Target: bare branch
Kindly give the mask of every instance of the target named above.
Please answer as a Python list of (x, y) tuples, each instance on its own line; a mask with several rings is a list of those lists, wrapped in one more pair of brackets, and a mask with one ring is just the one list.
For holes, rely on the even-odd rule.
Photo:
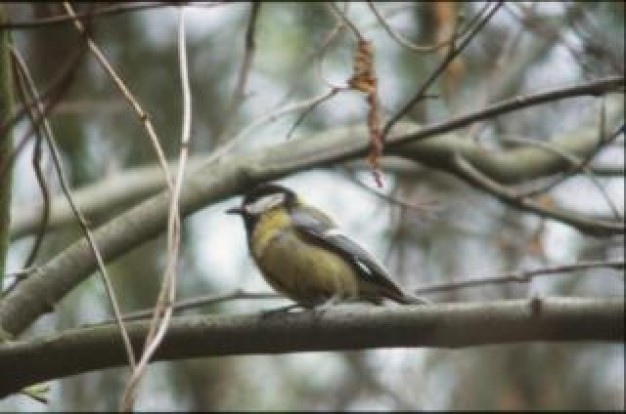
[[(320, 314), (308, 312), (287, 313), (261, 318), (258, 314), (175, 317), (162, 345), (155, 356), (156, 360), (170, 360), (198, 357), (253, 354), (405, 347), (459, 348), (473, 346), (516, 343), (528, 341), (601, 341), (620, 343), (624, 340), (624, 298), (583, 299), (579, 298), (535, 298), (528, 300), (513, 300), (477, 303), (384, 307), (355, 304), (335, 307)], [(30, 341), (6, 342), (0, 346), (0, 371), (13, 374), (0, 376), (0, 397), (16, 391), (30, 384), (124, 364), (124, 354), (120, 349), (116, 327), (108, 325), (71, 330), (49, 337)], [(148, 330), (148, 322), (132, 322), (129, 327), (134, 346), (139, 349)]]
[[(188, 177), (181, 195), (181, 210), (184, 215), (247, 189), (256, 183), (277, 178), (308, 168), (324, 166), (364, 155), (367, 150), (366, 132), (364, 128), (336, 128), (306, 140), (290, 141), (261, 150), (252, 155), (227, 156), (218, 160), (213, 157)], [(0, 327), (9, 333), (19, 333), (71, 290), (75, 286), (91, 274), (96, 267), (85, 240), (73, 244), (40, 268), (0, 303)], [(96, 230), (94, 234), (106, 261), (110, 260), (150, 239), (163, 230), (167, 218), (168, 194), (162, 193), (145, 201)], [(525, 106), (527, 101), (498, 105), (476, 113), (424, 128), (411, 124), (398, 125), (395, 132), (388, 139), (388, 148), (396, 148), (399, 155), (415, 157), (422, 149), (407, 144), (466, 125), (481, 117), (486, 117), (496, 111), (511, 111)], [(520, 168), (518, 154), (511, 154), (512, 158), (503, 166), (499, 165), (489, 172), (502, 182), (533, 178), (533, 174)], [(454, 145), (446, 147), (451, 141), (447, 134), (434, 152), (432, 162), (436, 165), (441, 159), (446, 162), (437, 167), (453, 173), (458, 167), (451, 166), (452, 156), (458, 149), (458, 140), (451, 140)], [(576, 94), (601, 93), (624, 84), (621, 77), (607, 79), (583, 86), (576, 90)], [(562, 159), (535, 148), (525, 149), (539, 151), (546, 157), (542, 159), (538, 174), (544, 174), (561, 168)], [(618, 224), (609, 224), (607, 228), (611, 233), (624, 231)], [(478, 159), (484, 160), (490, 154), (480, 151), (472, 155)], [(580, 134), (575, 141), (575, 145), (586, 147)], [(545, 99), (545, 95), (533, 95), (533, 102)], [(423, 147), (432, 142), (428, 140), (418, 144)]]
[(292, 126), (286, 135), (286, 139), (290, 139), (292, 135), (295, 130), (306, 117), (306, 116), (322, 103), (330, 99), (342, 89), (333, 87), (326, 93), (317, 97), (310, 101), (310, 105), (301, 113)]
[[(545, 103), (562, 99), (585, 95), (598, 96), (613, 92), (624, 93), (625, 78), (622, 76), (612, 76), (569, 87), (561, 87), (546, 91), (530, 95), (516, 97), (487, 107), (481, 110), (464, 115), (459, 116), (436, 124), (425, 127), (414, 136), (414, 140), (420, 140), (431, 136), (434, 134), (445, 132), (468, 125), (474, 122), (483, 120), (504, 114), (510, 112)], [(405, 140), (394, 140), (394, 142), (389, 142), (388, 147), (404, 144)]]
[(529, 270), (522, 270), (490, 276), (474, 278), (470, 278), (456, 282), (451, 282), (416, 288), (411, 290), (413, 294), (418, 295), (441, 292), (465, 288), (508, 283), (527, 283), (537, 276), (543, 276), (560, 274), (568, 272), (584, 270), (596, 268), (611, 268), (617, 270), (623, 270), (625, 267), (625, 262), (622, 258), (618, 260), (586, 261), (576, 263), (546, 267)]
[(348, 19), (345, 13), (347, 13), (347, 8), (349, 4), (347, 1), (345, 4), (345, 11), (340, 10), (338, 6), (332, 1), (327, 3), (331, 11), (335, 16), (339, 20), (343, 22), (346, 26), (350, 28), (355, 37), (360, 41), (364, 40), (364, 38), (358, 29), (350, 19)]
[(139, 385), (145, 374), (150, 361), (161, 344), (170, 324), (173, 313), (177, 289), (177, 269), (179, 256), (181, 235), (181, 222), (179, 206), (180, 196), (188, 158), (191, 128), (191, 94), (189, 82), (184, 8), (181, 8), (179, 13), (178, 52), (181, 81), (181, 92), (183, 104), (182, 128), (180, 150), (177, 175), (173, 187), (170, 200), (167, 231), (167, 258), (163, 280), (158, 298), (154, 310), (149, 330), (141, 357), (128, 382), (123, 395), (121, 405), (121, 412), (132, 412)]
[(383, 141), (396, 123), (403, 117), (404, 117), (413, 106), (424, 98), (428, 90), (444, 71), (453, 60), (468, 46), (471, 41), (480, 31), (484, 26), (502, 6), (503, 2), (499, 1), (476, 26), (470, 32), (461, 43), (458, 47), (454, 47), (450, 51), (422, 85), (416, 94), (388, 121), (383, 129), (382, 133)]
[[(27, 105), (28, 97), (28, 93), (26, 89), (25, 81), (22, 76), (19, 76), (26, 67), (25, 63), (16, 49), (11, 48), (11, 53), (14, 73), (18, 74), (17, 83), (17, 90), (25, 108), (34, 130), (37, 136), (35, 142), (32, 159), (32, 164), (36, 179), (39, 186), (43, 201), (35, 240), (27, 257), (22, 268), (28, 268), (32, 266), (41, 246), (49, 220), (50, 214), (50, 192), (41, 166), (42, 148), (43, 137), (38, 132), (36, 114), (35, 108)], [(16, 279), (14, 283), (6, 290), (11, 290), (20, 279)]]
[[(11, 117), (3, 120), (0, 125), (0, 136), (5, 136), (9, 130), (13, 127), (35, 106), (43, 102), (43, 113), (47, 115), (51, 113), (54, 108), (72, 84), (76, 76), (77, 70), (86, 50), (83, 42), (78, 51), (68, 58), (66, 62), (55, 75), (48, 85), (38, 96), (31, 100), (13, 113)], [(37, 116), (35, 123), (23, 135), (19, 140), (12, 153), (7, 159), (0, 160), (0, 177), (2, 177), (9, 168), (11, 168), (14, 162), (25, 146), (28, 140), (33, 134), (36, 129), (40, 126), (43, 120)]]
[(370, 0), (366, 2), (379, 23), (392, 38), (400, 45), (414, 52), (433, 52), (456, 41), (459, 38), (469, 31), (476, 21), (482, 16), (489, 4), (487, 3), (482, 10), (478, 12), (474, 18), (469, 22), (464, 30), (460, 31), (455, 31), (450, 37), (432, 45), (424, 46), (415, 44), (409, 41), (391, 27), (380, 12), (378, 10), (373, 1)]
[[(63, 192), (80, 226), (82, 232), (96, 261), (98, 269), (102, 277), (109, 300), (111, 304), (122, 339), (126, 349), (128, 361), (132, 367), (135, 361), (127, 331), (121, 318), (121, 311), (111, 282), (99, 249), (87, 222), (75, 202), (67, 179), (64, 171), (59, 150), (51, 127), (43, 111), (43, 106), (40, 104), (35, 106), (35, 110), (43, 121), (43, 134), (49, 147), (51, 154), (53, 163)], [(25, 84), (32, 98), (38, 95), (35, 83), (31, 76), (25, 63), (21, 58), (19, 54), (15, 53), (15, 61)]]
[(77, 18), (75, 13), (70, 3), (66, 1), (63, 4), (68, 14), (73, 20), (76, 28), (85, 38), (88, 46), (105, 71), (111, 78), (119, 90), (130, 105), (147, 132), (158, 159), (160, 165), (166, 178), (167, 188), (171, 190), (172, 186), (172, 180), (167, 167), (167, 161), (159, 142), (160, 142), (149, 116), (143, 109), (123, 80), (116, 72), (96, 44), (88, 34), (83, 25)]
[(67, 15), (62, 15), (36, 19), (31, 21), (9, 22), (0, 24), (0, 30), (11, 29), (33, 29), (72, 22), (76, 19), (85, 20), (90, 20), (97, 17), (107, 17), (131, 12), (157, 8), (175, 6), (176, 4), (172, 2), (148, 2), (146, 3), (136, 3), (118, 4), (104, 7), (84, 13), (77, 13), (74, 17)]
[(602, 147), (606, 141), (600, 136), (600, 142), (597, 147), (597, 150), (592, 152), (586, 156), (584, 160), (580, 161), (570, 154), (562, 151), (561, 149), (549, 142), (539, 141), (517, 138), (508, 138), (507, 141), (522, 143), (528, 145), (534, 145), (556, 154), (562, 157), (571, 163), (572, 167), (566, 173), (539, 189), (535, 189), (524, 194), (518, 194), (518, 197), (528, 197), (548, 191), (568, 178), (582, 171), (589, 180), (597, 189), (613, 213), (614, 218), (619, 219), (623, 219), (619, 210), (595, 175), (593, 169), (588, 165), (592, 159)]
[(245, 35), (244, 56), (238, 76), (236, 84), (229, 102), (226, 106), (225, 117), (219, 132), (216, 133), (217, 138), (217, 142), (223, 141), (224, 136), (230, 129), (230, 125), (244, 99), (247, 83), (256, 51), (256, 45), (255, 36), (257, 25), (257, 20), (261, 6), (261, 2), (252, 2), (250, 14)]
[(519, 198), (515, 192), (501, 185), (483, 174), (462, 157), (457, 154), (454, 158), (454, 163), (458, 168), (458, 174), (467, 181), (477, 187), (495, 196), (509, 206), (534, 213), (542, 217), (553, 219), (574, 227), (582, 232), (594, 235), (612, 235), (624, 233), (624, 222), (617, 221), (597, 220), (575, 213), (555, 208), (544, 207), (528, 198)]
[[(624, 87), (624, 77), (609, 77), (570, 87), (554, 89), (505, 101), (475, 112), (430, 126), (419, 128), (415, 125), (410, 132), (403, 131), (389, 139), (388, 146), (398, 155), (428, 164), (429, 157), (436, 159), (451, 159), (449, 149), (442, 139), (439, 150), (425, 151), (424, 145), (440, 140), (438, 135), (470, 124), (474, 122), (531, 106), (556, 100), (586, 95), (600, 95)], [(137, 167), (76, 192), (76, 198), (81, 208), (92, 220), (110, 211), (112, 206), (125, 206), (134, 204), (162, 189), (164, 185), (164, 179), (157, 174), (157, 168), (153, 166)], [(518, 162), (519, 156), (515, 149), (497, 154), (481, 151), (480, 164), (481, 171), (502, 183), (518, 183), (560, 171), (563, 167), (555, 167), (548, 171), (544, 169), (533, 169), (536, 174), (530, 174), (529, 168)], [(292, 112), (307, 108), (328, 97), (325, 91), (322, 95), (280, 108), (253, 121), (236, 136), (204, 161), (197, 159), (190, 160), (193, 169), (200, 165), (222, 156), (238, 144), (253, 131), (260, 126)], [(23, 210), (14, 213), (11, 231), (11, 238), (15, 239), (34, 232), (38, 218), (31, 213)], [(72, 218), (71, 209), (60, 200), (56, 199), (52, 202), (51, 229), (68, 223)], [(462, 143), (468, 149), (463, 155), (470, 160), (474, 159), (469, 140), (463, 138), (454, 143), (455, 147)], [(557, 138), (553, 146), (558, 147), (561, 152), (572, 152), (571, 145)], [(512, 166), (512, 162), (519, 164), (515, 171), (506, 171), (509, 167), (502, 169), (485, 169), (487, 165)], [(612, 175), (623, 175), (623, 167), (599, 169)], [(411, 141), (423, 141), (426, 137), (431, 139), (420, 143), (418, 147), (413, 145), (401, 147), (395, 151), (397, 145)], [(587, 135), (582, 133), (570, 142), (588, 141)], [(316, 140), (330, 134), (327, 130), (310, 138)], [(446, 164), (435, 167), (444, 169), (450, 167)], [(580, 151), (585, 146), (575, 145)], [(125, 184), (119, 186), (120, 180)]]
[[(213, 305), (220, 303), (236, 300), (255, 299), (276, 299), (281, 297), (278, 293), (272, 292), (248, 292), (240, 289), (237, 289), (232, 292), (206, 295), (195, 297), (178, 301), (173, 305), (174, 312), (178, 312), (190, 309)], [(123, 315), (123, 319), (126, 321), (140, 320), (151, 316), (154, 309), (145, 309)], [(114, 322), (113, 320), (107, 320), (102, 323), (107, 324)]]

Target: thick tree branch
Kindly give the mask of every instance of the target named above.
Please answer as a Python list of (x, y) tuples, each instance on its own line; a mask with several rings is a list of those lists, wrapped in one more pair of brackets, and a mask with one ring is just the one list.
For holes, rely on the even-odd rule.
[[(355, 128), (338, 128), (311, 139), (303, 139), (287, 142), (256, 152), (251, 155), (227, 156), (202, 166), (188, 175), (180, 200), (182, 214), (187, 215), (203, 207), (242, 192), (257, 182), (279, 178), (294, 172), (329, 165), (365, 155), (368, 149), (366, 127)], [(85, 241), (80, 239), (41, 267), (0, 302), (0, 328), (15, 335), (20, 333), (40, 316), (48, 311), (72, 289), (89, 276), (95, 269), (95, 262)], [(95, 231), (94, 236), (105, 261), (113, 260), (163, 231), (168, 211), (168, 195), (160, 193), (113, 219)], [(411, 153), (411, 145), (403, 145), (440, 134), (481, 119), (541, 101), (542, 97), (534, 97), (515, 103), (504, 103), (483, 111), (424, 128), (409, 124), (398, 124), (387, 142), (387, 147), (395, 154)], [(598, 93), (623, 86), (624, 77), (597, 81), (594, 89), (578, 87), (577, 94), (583, 89), (588, 93)], [(481, 169), (481, 161), (472, 159), (472, 151), (459, 149), (457, 140), (448, 153), (443, 155), (443, 168), (452, 165), (453, 155), (458, 152)], [(549, 158), (550, 154), (538, 148), (523, 148), (518, 151), (535, 151), (543, 157)], [(496, 171), (482, 171), (494, 180), (503, 181)], [(477, 148), (474, 152), (475, 156), (483, 157), (486, 151)], [(560, 157), (552, 154), (554, 162), (560, 165), (564, 160)], [(594, 131), (588, 139), (598, 138)], [(615, 231), (623, 231), (618, 225)], [(544, 174), (549, 169), (541, 169)]]
[[(101, 221), (103, 217), (110, 216), (116, 212), (130, 207), (157, 193), (165, 188), (165, 179), (161, 169), (157, 164), (153, 165), (130, 168), (122, 172), (113, 174), (102, 180), (74, 191), (75, 200), (80, 209), (91, 222)], [(17, 207), (12, 212), (11, 235), (12, 241), (36, 232), (42, 206), (39, 204), (27, 209)], [(48, 229), (52, 230), (72, 224), (76, 221), (66, 200), (63, 196), (59, 195), (52, 199)], [(203, 162), (199, 156), (190, 161), (190, 168), (194, 169)], [(172, 174), (176, 171), (177, 164), (171, 164), (169, 169)]]
[[(506, 184), (519, 183), (559, 172), (568, 167), (567, 161), (550, 155), (529, 146), (499, 153), (495, 153), (476, 146), (473, 141), (453, 134), (440, 135), (475, 122), (530, 106), (561, 99), (584, 95), (599, 95), (624, 87), (624, 77), (609, 77), (580, 85), (555, 89), (502, 102), (479, 111), (417, 130), (417, 126), (410, 128), (406, 124), (398, 125), (399, 130), (389, 139), (387, 152), (410, 158), (435, 168), (447, 170), (455, 169), (451, 154), (456, 150), (466, 159), (495, 181)], [(78, 206), (91, 219), (95, 219), (118, 208), (129, 206), (162, 189), (164, 181), (158, 169), (153, 167), (139, 167), (75, 192)], [(596, 131), (586, 130), (553, 139), (559, 149), (575, 156), (586, 156), (595, 146)], [(15, 212), (11, 230), (11, 238), (16, 239), (36, 231), (38, 209), (21, 210)], [(347, 141), (362, 146), (361, 137), (367, 136), (365, 131), (348, 128), (335, 130), (335, 135), (327, 131), (311, 136), (309, 141), (299, 139), (299, 145), (318, 140), (329, 135), (337, 136), (337, 142), (328, 141), (328, 145), (345, 145)], [(52, 205), (50, 228), (65, 225), (73, 218), (68, 205), (61, 199), (54, 199)], [(417, 144), (393, 148), (398, 144), (417, 139), (424, 141)], [(202, 162), (196, 158), (189, 161), (191, 171)], [(324, 163), (324, 148), (320, 148), (320, 163)], [(352, 156), (361, 155), (354, 151)]]
[[(536, 298), (528, 300), (513, 300), (484, 303), (470, 303), (412, 306), (380, 307), (359, 304), (342, 306), (319, 313), (303, 312), (262, 317), (255, 315), (190, 316), (174, 318), (170, 329), (156, 356), (156, 361), (198, 357), (252, 354), (404, 347), (426, 347), (457, 348), (471, 346), (514, 343), (525, 341), (601, 341), (620, 342), (624, 340), (624, 302), (622, 298), (606, 299)], [(126, 364), (126, 358), (117, 328), (113, 324), (67, 331), (52, 337), (30, 341), (6, 343), (0, 346), (0, 397), (29, 385), (43, 381)], [(135, 347), (141, 348), (149, 324), (144, 321), (127, 324)]]
[[(455, 151), (471, 162), (484, 174), (501, 183), (516, 184), (562, 172), (571, 166), (567, 160), (530, 145), (499, 152), (485, 150), (466, 136), (453, 133), (448, 133), (434, 136), (416, 143), (390, 149), (389, 153), (408, 160), (402, 167), (415, 169), (408, 159), (432, 167), (453, 173), (457, 168), (453, 161)], [(115, 212), (136, 204), (163, 189), (166, 184), (159, 168), (153, 165), (133, 168), (73, 192), (77, 203), (90, 221), (98, 222)], [(554, 137), (550, 142), (561, 151), (579, 157), (588, 156), (597, 146), (597, 130), (587, 129)], [(30, 209), (16, 209), (12, 213), (11, 239), (15, 240), (36, 232), (41, 206)], [(48, 229), (54, 229), (65, 226), (75, 221), (71, 210), (64, 197), (55, 197), (52, 202), (52, 208)], [(367, 140), (367, 131), (363, 128), (353, 127), (333, 130), (337, 141), (334, 145), (346, 145), (350, 141)], [(405, 123), (397, 126), (398, 132), (408, 135), (424, 130), (419, 126)], [(299, 140), (300, 145), (306, 145), (310, 142), (322, 139), (330, 132), (327, 131)], [(194, 172), (203, 164), (202, 157), (197, 156), (190, 158), (189, 169)], [(381, 164), (384, 171), (393, 170), (400, 159), (390, 160), (389, 169), (384, 157)], [(170, 170), (174, 170), (177, 164), (171, 164)]]
[[(248, 156), (228, 157), (201, 167), (190, 174), (181, 197), (181, 209), (185, 215), (205, 206), (242, 191), (257, 181), (272, 179), (300, 170), (343, 160), (356, 155), (363, 155), (367, 150), (367, 133), (365, 127), (338, 129), (312, 139), (294, 141), (275, 146)], [(0, 302), (0, 326), (14, 334), (18, 334), (41, 315), (49, 311), (54, 304), (95, 270), (95, 263), (90, 251), (84, 241), (78, 241), (40, 268)], [(95, 231), (94, 236), (105, 260), (111, 260), (162, 232), (166, 219), (168, 202), (167, 193), (157, 195), (117, 217)], [(402, 124), (393, 129), (398, 134), (390, 137), (389, 144), (408, 140), (424, 131), (414, 126)], [(434, 154), (448, 162), (452, 161), (455, 150), (472, 160), (472, 151), (460, 149), (458, 140), (454, 140), (454, 145), (449, 146), (447, 154)], [(538, 148), (525, 148), (518, 151), (535, 151), (543, 157), (551, 155)], [(562, 158), (551, 154), (555, 162), (562, 163)], [(484, 152), (476, 148), (475, 155), (483, 157)], [(590, 133), (588, 140), (595, 142), (595, 133)], [(426, 142), (413, 145), (426, 145)]]

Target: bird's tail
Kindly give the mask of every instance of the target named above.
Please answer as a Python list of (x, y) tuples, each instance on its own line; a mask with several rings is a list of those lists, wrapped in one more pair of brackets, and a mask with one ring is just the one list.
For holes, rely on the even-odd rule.
[(405, 293), (404, 294), (399, 300), (396, 299), (397, 302), (403, 304), (423, 305), (430, 304), (431, 302), (425, 299)]
[(393, 292), (393, 294), (386, 296), (390, 299), (396, 302), (401, 304), (412, 305), (421, 305), (430, 304), (431, 302), (427, 300), (413, 295), (403, 291), (398, 292)]

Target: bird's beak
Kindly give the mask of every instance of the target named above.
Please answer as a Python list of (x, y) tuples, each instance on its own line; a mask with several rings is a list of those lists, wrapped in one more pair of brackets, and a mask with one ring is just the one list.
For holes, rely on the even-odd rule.
[(229, 209), (228, 209), (224, 212), (227, 214), (236, 214), (241, 215), (245, 212), (244, 211), (241, 207), (234, 207)]

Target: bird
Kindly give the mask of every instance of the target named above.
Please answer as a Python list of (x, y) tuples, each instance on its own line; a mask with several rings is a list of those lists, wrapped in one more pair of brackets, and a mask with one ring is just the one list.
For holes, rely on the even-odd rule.
[(308, 204), (292, 190), (275, 183), (262, 183), (245, 193), (240, 206), (228, 209), (225, 213), (238, 215), (243, 219), (249, 250), (253, 259), (267, 283), (276, 291), (294, 301), (296, 306), (309, 309), (329, 306), (346, 301), (362, 301), (380, 305), (385, 298), (401, 304), (423, 304), (428, 302), (404, 292), (391, 278), (388, 271), (369, 253), (356, 242), (341, 232), (333, 220), (321, 210)]

